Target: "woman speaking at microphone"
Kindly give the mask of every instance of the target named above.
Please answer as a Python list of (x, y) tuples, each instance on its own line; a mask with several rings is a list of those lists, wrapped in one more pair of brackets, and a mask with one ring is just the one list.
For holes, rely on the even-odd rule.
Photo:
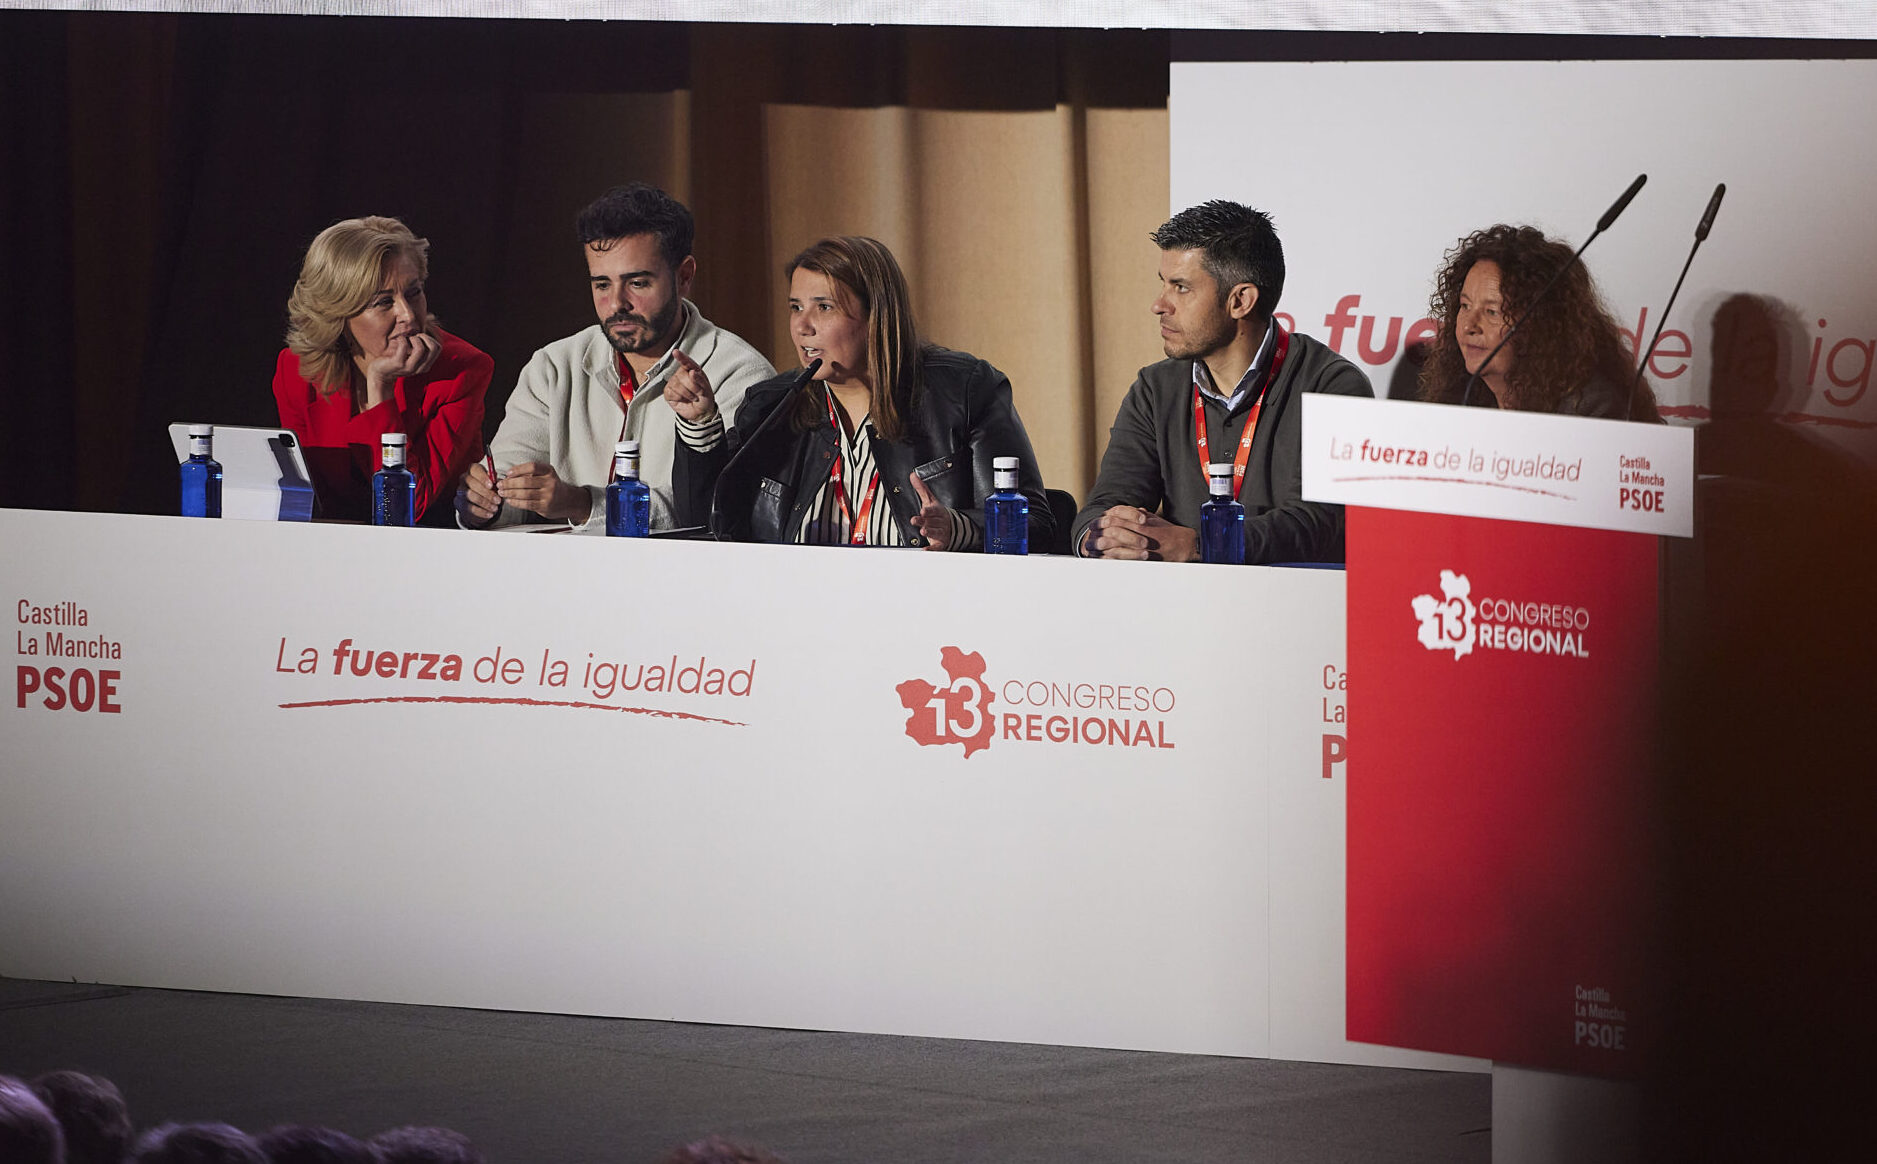
[(428, 312), (425, 290), (428, 245), (395, 217), (363, 217), (336, 222), (313, 239), (288, 303), (289, 328), (272, 383), (281, 425), (300, 438), (324, 517), (366, 520), (370, 511), (371, 477), (378, 470), (382, 435), (399, 431), (407, 436), (408, 466), (416, 480), (416, 512), (421, 516), (434, 503), (451, 497), (458, 481), (481, 450), (484, 399), (494, 368), (489, 356), (438, 327)]
[[(1647, 382), (1635, 384), (1635, 358), (1630, 343), (1602, 303), (1585, 267), (1572, 261), (1573, 249), (1530, 227), (1499, 224), (1470, 234), (1447, 253), (1430, 302), (1430, 316), (1442, 322), (1438, 339), (1427, 356), (1418, 382), (1421, 400), (1605, 418), (1660, 421), (1654, 396)], [(1541, 302), (1536, 297), (1562, 268), (1566, 271)], [(1517, 333), (1485, 363), (1515, 323)]]
[(819, 240), (785, 266), (791, 338), (804, 371), (785, 373), (749, 389), (727, 431), (708, 386), (666, 396), (680, 420), (673, 490), (694, 523), (708, 515), (714, 532), (725, 538), (779, 543), (923, 547), (930, 550), (979, 550), (983, 547), (985, 498), (993, 491), (993, 457), (1019, 458), (1019, 488), (1029, 502), (1029, 541), (1038, 548), (1054, 544), (1054, 524), (1029, 439), (1012, 401), (1009, 380), (989, 363), (962, 352), (920, 343), (905, 278), (889, 248), (870, 237), (834, 237)]

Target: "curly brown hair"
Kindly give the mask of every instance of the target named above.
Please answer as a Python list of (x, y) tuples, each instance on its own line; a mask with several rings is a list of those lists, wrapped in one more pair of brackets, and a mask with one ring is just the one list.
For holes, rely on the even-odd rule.
[[(1498, 224), (1469, 235), (1447, 252), (1430, 301), (1429, 316), (1440, 321), (1440, 332), (1422, 367), (1418, 396), (1426, 402), (1461, 403), (1469, 377), (1455, 331), (1463, 282), (1474, 265), (1485, 260), (1498, 265), (1502, 312), (1508, 324), (1517, 323), (1554, 275), (1569, 264), (1541, 311), (1531, 317), (1507, 346), (1516, 357), (1507, 378), (1510, 397), (1505, 407), (1527, 411), (1555, 411), (1568, 395), (1584, 392), (1600, 380), (1618, 412), (1636, 371), (1632, 350), (1581, 263), (1572, 263), (1573, 249), (1532, 227)], [(1637, 386), (1628, 411), (1631, 420), (1659, 421), (1654, 395), (1646, 380)], [(1484, 385), (1475, 385), (1469, 403), (1490, 407), (1498, 403)]]

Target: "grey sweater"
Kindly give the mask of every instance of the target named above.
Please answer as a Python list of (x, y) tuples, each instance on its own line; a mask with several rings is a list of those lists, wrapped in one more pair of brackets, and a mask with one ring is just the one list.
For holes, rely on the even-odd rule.
[[(664, 386), (678, 367), (669, 353), (646, 375), (627, 410), (621, 405), (618, 360), (598, 323), (539, 349), (520, 374), (490, 448), (499, 472), (529, 461), (550, 463), (565, 482), (586, 488), (592, 501), (588, 520), (576, 530), (602, 535), (605, 528), (605, 492), (618, 439), (638, 439), (641, 444), (641, 479), (652, 491), (652, 525), (663, 530), (676, 524), (670, 483), (676, 435), (676, 415), (663, 397)], [(686, 324), (676, 345), (701, 366), (712, 384), (720, 409), (732, 415), (746, 388), (775, 375), (769, 361), (739, 337), (714, 325), (685, 300)], [(516, 506), (504, 506), (493, 527), (542, 520)]]
[[(1304, 501), (1301, 496), (1301, 392), (1322, 392), (1358, 396), (1374, 395), (1365, 373), (1321, 343), (1301, 334), (1292, 334), (1287, 357), (1265, 399), (1238, 499), (1246, 510), (1246, 562), (1341, 561), (1343, 557), (1343, 513), (1340, 505)], [(1072, 545), (1080, 546), (1089, 526), (1113, 505), (1131, 505), (1158, 512), (1175, 524), (1195, 529), (1208, 492), (1204, 467), (1199, 463), (1192, 412), (1192, 360), (1171, 358), (1143, 369), (1119, 408), (1092, 492), (1074, 520)], [(1248, 398), (1228, 417), (1220, 404), (1205, 402), (1209, 443), (1215, 460), (1233, 459), (1252, 403)]]

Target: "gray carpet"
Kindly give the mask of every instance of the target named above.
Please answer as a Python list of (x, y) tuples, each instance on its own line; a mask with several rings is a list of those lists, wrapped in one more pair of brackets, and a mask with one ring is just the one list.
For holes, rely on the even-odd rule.
[(762, 1029), (53, 983), (0, 979), (0, 1073), (27, 1076), (67, 1066), (106, 1075), (122, 1088), (140, 1127), (168, 1120), (219, 1119), (256, 1131), (284, 1122), (325, 1124), (362, 1136), (405, 1123), (440, 1124), (466, 1132), (495, 1164), (653, 1164), (674, 1145), (715, 1131), (761, 1142), (794, 1164), (945, 1162), (1269, 1161), (1302, 1164), (1488, 1161), (1490, 1078), (1476, 1075), (949, 1040)]

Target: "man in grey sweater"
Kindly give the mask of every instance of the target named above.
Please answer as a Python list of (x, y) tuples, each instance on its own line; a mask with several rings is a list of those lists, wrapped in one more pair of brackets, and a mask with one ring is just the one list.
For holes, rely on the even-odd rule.
[(678, 522), (670, 487), (677, 421), (664, 393), (710, 388), (727, 415), (733, 415), (745, 388), (774, 375), (770, 362), (742, 339), (707, 320), (686, 297), (696, 272), (691, 211), (660, 189), (637, 183), (613, 189), (583, 210), (576, 223), (598, 323), (538, 350), (524, 369), (506, 404), (504, 419), (490, 445), (497, 481), (479, 464), (470, 468), (458, 501), (459, 524), (479, 529), (525, 522), (566, 522), (582, 532), (604, 533), (604, 496), (618, 440), (640, 442), (640, 476), (652, 493), (652, 525), (668, 529)]
[(1080, 556), (1143, 560), (1198, 561), (1200, 509), (1208, 497), (1207, 463), (1233, 463), (1235, 494), (1245, 510), (1246, 563), (1343, 560), (1343, 512), (1339, 505), (1304, 501), (1301, 496), (1301, 392), (1370, 396), (1373, 392), (1365, 373), (1318, 341), (1283, 330), (1272, 321), (1284, 283), (1283, 252), (1268, 215), (1232, 202), (1211, 201), (1177, 214), (1151, 236), (1160, 249), (1161, 292), (1154, 302), (1167, 359), (1143, 369), (1119, 408), (1093, 489), (1071, 529)]

